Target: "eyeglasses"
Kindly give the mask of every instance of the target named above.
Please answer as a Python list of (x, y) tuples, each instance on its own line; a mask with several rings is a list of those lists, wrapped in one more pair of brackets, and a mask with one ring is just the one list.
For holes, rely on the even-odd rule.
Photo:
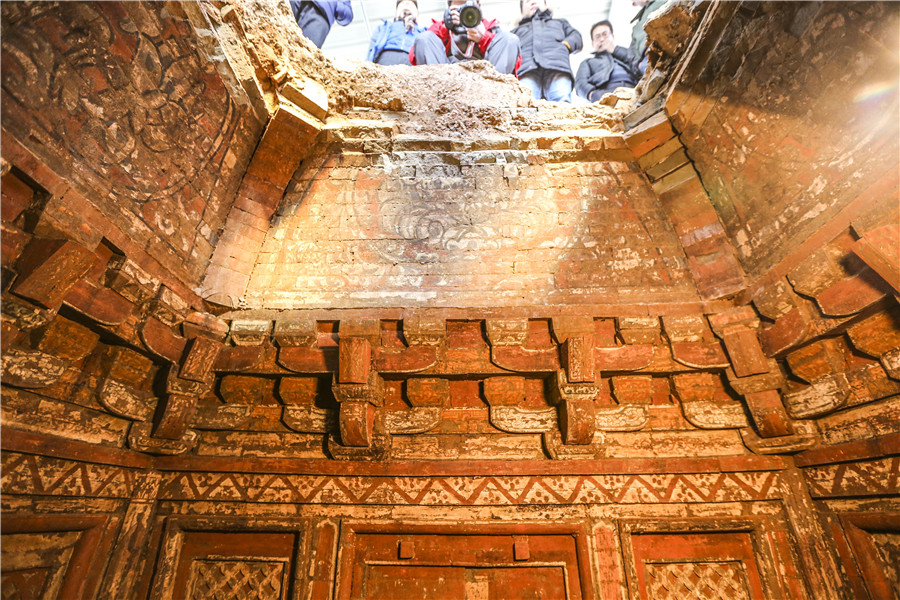
[(602, 31), (595, 34), (594, 35), (592, 39), (603, 39), (608, 38), (612, 36), (611, 32), (606, 31)]

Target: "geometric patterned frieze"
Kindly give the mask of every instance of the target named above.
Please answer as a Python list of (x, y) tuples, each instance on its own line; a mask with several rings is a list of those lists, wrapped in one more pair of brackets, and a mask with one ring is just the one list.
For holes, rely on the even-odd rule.
[(649, 563), (645, 564), (649, 597), (655, 600), (751, 600), (742, 562), (738, 561), (722, 562)]
[[(163, 472), (157, 499), (191, 501), (198, 500), (273, 503), (426, 505), (435, 506), (472, 505), (637, 504), (680, 502), (694, 503), (768, 500), (781, 498), (779, 471), (754, 471), (748, 472), (625, 475), (451, 476), (370, 476), (263, 474), (204, 472)], [(4, 451), (0, 468), (0, 491), (5, 494), (45, 495), (87, 497), (130, 498), (134, 492), (139, 469), (50, 458)]]
[(160, 500), (285, 503), (400, 505), (447, 506), (457, 505), (474, 506), (600, 504), (645, 504), (679, 502), (695, 503), (708, 502), (754, 501), (781, 498), (778, 471), (697, 474), (562, 476), (555, 475), (510, 477), (399, 476), (269, 475), (230, 473), (163, 473), (159, 494)]
[(876, 460), (827, 465), (804, 468), (803, 472), (810, 488), (810, 493), (814, 497), (882, 496), (900, 494), (900, 455)]
[(134, 489), (136, 469), (90, 463), (86, 463), (4, 451), (0, 457), (0, 493), (9, 494), (48, 495), (90, 497), (130, 498)]

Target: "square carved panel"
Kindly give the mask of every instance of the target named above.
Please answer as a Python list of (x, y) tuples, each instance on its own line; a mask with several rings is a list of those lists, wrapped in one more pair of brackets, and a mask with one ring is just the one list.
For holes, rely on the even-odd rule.
[(287, 520), (255, 521), (241, 519), (171, 518), (166, 525), (151, 596), (157, 600), (293, 600), (298, 595), (298, 550), (303, 544), (304, 526), (299, 522)]
[(657, 600), (762, 600), (766, 598), (750, 531), (730, 532), (638, 533), (631, 537), (639, 598)]
[(232, 560), (194, 559), (191, 564), (188, 587), (189, 591), (188, 596), (189, 600), (206, 600), (213, 597), (219, 600), (281, 600), (284, 596), (287, 561), (271, 560)]

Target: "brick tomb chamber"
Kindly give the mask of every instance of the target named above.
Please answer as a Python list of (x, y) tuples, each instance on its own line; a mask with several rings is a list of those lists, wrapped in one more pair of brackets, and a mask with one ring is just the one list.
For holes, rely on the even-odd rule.
[(4, 599), (650, 599), (900, 599), (900, 258), (898, 226), (898, 40), (900, 4), (872, 2), (673, 2), (649, 20), (650, 66), (635, 90), (621, 89), (589, 107), (534, 101), (516, 80), (483, 63), (412, 67), (329, 60), (300, 34), (287, 4), (274, 1), (2, 3), (2, 423), (0, 587)]

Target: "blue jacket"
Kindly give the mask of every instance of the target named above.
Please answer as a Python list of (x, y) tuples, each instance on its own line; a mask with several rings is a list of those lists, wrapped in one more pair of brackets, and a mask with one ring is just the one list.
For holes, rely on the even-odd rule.
[(330, 28), (336, 20), (340, 26), (345, 26), (352, 22), (353, 18), (353, 12), (351, 0), (290, 0), (290, 4), (296, 20), (302, 1), (312, 1), (319, 9), (326, 18)]
[(411, 31), (407, 32), (404, 22), (400, 20), (389, 21), (385, 19), (374, 32), (370, 41), (367, 60), (373, 62), (383, 50), (397, 50), (409, 53), (417, 35), (427, 30), (416, 23)]

